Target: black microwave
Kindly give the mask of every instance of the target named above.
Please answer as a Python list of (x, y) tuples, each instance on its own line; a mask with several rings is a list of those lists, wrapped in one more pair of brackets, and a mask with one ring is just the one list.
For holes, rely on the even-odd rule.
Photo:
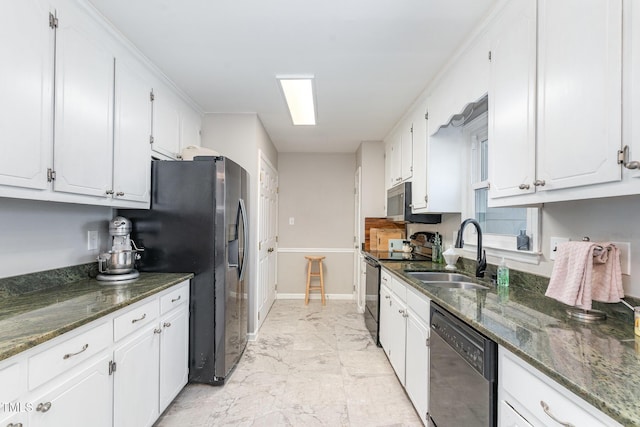
[(442, 219), (441, 214), (416, 214), (412, 213), (411, 204), (412, 199), (411, 190), (411, 182), (405, 182), (393, 187), (387, 191), (387, 219), (394, 221), (403, 222), (433, 224), (440, 223)]

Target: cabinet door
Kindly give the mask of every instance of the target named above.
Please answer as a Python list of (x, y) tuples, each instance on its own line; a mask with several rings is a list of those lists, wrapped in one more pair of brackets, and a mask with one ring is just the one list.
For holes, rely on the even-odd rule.
[(427, 138), (427, 121), (426, 117), (427, 107), (427, 102), (425, 101), (418, 106), (413, 114), (413, 143), (412, 148), (413, 152), (412, 156), (413, 160), (412, 181), (412, 212), (417, 213), (424, 212), (427, 207)]
[(532, 427), (532, 425), (528, 422), (505, 401), (501, 399), (499, 406), (499, 425), (502, 427)]
[(189, 317), (188, 304), (182, 304), (182, 307), (177, 309), (166, 317), (162, 319), (161, 324), (162, 331), (160, 345), (160, 406), (159, 411), (163, 412), (188, 381), (189, 321)]
[(591, 0), (586, 8), (582, 0), (539, 0), (538, 51), (538, 131), (537, 165), (538, 192), (621, 180), (621, 166), (617, 164), (617, 153), (621, 145), (621, 98), (622, 0)]
[(406, 325), (406, 381), (405, 386), (407, 393), (423, 422), (427, 425), (428, 400), (429, 380), (429, 353), (428, 340), (430, 332), (429, 326), (422, 322), (415, 313), (409, 310)]
[(413, 124), (410, 120), (402, 129), (400, 139), (400, 175), (402, 182), (412, 177), (413, 169)]
[(385, 144), (385, 189), (389, 189), (394, 186), (394, 178), (392, 168), (392, 145), (390, 141), (386, 141)]
[[(636, 120), (640, 113), (640, 25), (636, 24), (640, 22), (640, 4), (636, 1), (625, 2), (624, 31), (624, 54), (623, 89), (623, 145), (629, 146), (627, 162), (640, 162), (640, 120)], [(630, 169), (624, 168), (623, 173), (627, 176), (640, 179), (640, 168)]]
[(496, 23), (491, 39), (490, 81), (488, 100), (489, 104), (489, 180), (490, 184), (489, 197), (494, 198), (531, 193), (535, 191), (535, 154), (536, 150), (535, 129), (536, 61), (536, 0), (515, 0), (509, 2)]
[(201, 116), (195, 111), (187, 107), (183, 110), (181, 124), (181, 135), (180, 139), (181, 149), (191, 145), (200, 146), (201, 144), (200, 132), (201, 128)]
[(108, 196), (112, 186), (114, 56), (103, 43), (106, 36), (88, 29), (94, 22), (85, 22), (88, 18), (68, 10), (57, 13), (59, 21), (56, 36), (56, 87), (54, 161), (56, 176), (54, 183), (54, 190), (58, 191), (104, 197)]
[(115, 78), (115, 117), (113, 185), (114, 198), (118, 199), (143, 202), (148, 202), (150, 198), (150, 177), (151, 151), (149, 138), (151, 134), (151, 87), (144, 75), (125, 60), (117, 60)]
[(5, 64), (0, 67), (0, 79), (3, 83), (0, 87), (0, 128), (2, 132), (0, 139), (0, 184), (39, 189), (47, 188), (47, 167), (51, 166), (52, 158), (51, 154), (53, 135), (53, 76), (54, 32), (48, 25), (50, 9), (46, 2), (38, 0), (12, 0), (2, 3), (7, 18), (0, 28), (0, 56)]
[(391, 320), (391, 291), (385, 286), (381, 284), (380, 293), (379, 327), (379, 338), (380, 344), (387, 354), (389, 353), (389, 339)]
[(112, 397), (111, 380), (109, 372), (110, 351), (86, 368), (77, 369), (78, 373), (46, 393), (31, 400), (33, 404), (33, 409), (29, 415), (31, 427), (44, 426), (48, 427), (81, 426), (112, 427)]
[(153, 89), (154, 94), (153, 109), (153, 130), (152, 128), (153, 139), (152, 150), (172, 158), (178, 158), (180, 149), (180, 139), (181, 135), (180, 124), (181, 119), (180, 106), (179, 102), (171, 92), (163, 86), (158, 86)]
[(159, 340), (159, 329), (156, 323), (152, 323), (114, 351), (114, 360), (117, 365), (114, 377), (114, 425), (121, 427), (138, 427), (151, 426), (159, 415)]
[(405, 345), (406, 339), (406, 317), (407, 309), (406, 304), (399, 299), (394, 293), (391, 293), (390, 298), (391, 302), (390, 309), (389, 340), (389, 348), (387, 352), (390, 362), (403, 386), (405, 385), (405, 359), (406, 349)]

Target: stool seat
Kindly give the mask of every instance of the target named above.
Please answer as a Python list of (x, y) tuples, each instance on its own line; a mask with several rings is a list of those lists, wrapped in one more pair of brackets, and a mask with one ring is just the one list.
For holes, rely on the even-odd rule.
[[(323, 271), (323, 265), (322, 261), (326, 258), (323, 256), (304, 256), (308, 260), (307, 271), (307, 277), (305, 297), (305, 305), (308, 305), (310, 291), (315, 290), (319, 290), (321, 293), (321, 297), (322, 305), (326, 305), (325, 296), (324, 284)], [(311, 277), (319, 277), (319, 285), (311, 286)], [(318, 272), (313, 271), (314, 263), (317, 263), (318, 267)]]

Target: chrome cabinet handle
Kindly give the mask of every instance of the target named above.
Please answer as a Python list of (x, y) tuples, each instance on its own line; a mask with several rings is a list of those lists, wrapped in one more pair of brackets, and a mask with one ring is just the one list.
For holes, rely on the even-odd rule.
[(109, 195), (113, 195), (114, 193), (114, 191), (112, 190), (106, 190), (106, 194)]
[(75, 353), (69, 353), (64, 355), (63, 358), (64, 360), (68, 359), (85, 351), (86, 351), (89, 345), (88, 343), (84, 345), (81, 350)]
[(159, 334), (163, 331), (159, 328), (155, 328), (157, 329), (154, 329), (154, 334)]
[(47, 402), (45, 403), (39, 403), (36, 408), (36, 412), (37, 411), (44, 413), (51, 409), (51, 402)]
[(163, 325), (163, 327), (171, 327), (171, 323), (169, 322), (164, 322)]
[(125, 193), (123, 192), (118, 192), (117, 191), (116, 196), (124, 196)]
[(528, 184), (520, 184), (518, 188), (522, 190), (526, 190), (530, 189), (530, 185)]
[(533, 184), (533, 185), (537, 187), (540, 186), (545, 186), (546, 183), (545, 180), (535, 180)]
[(181, 299), (181, 295), (180, 294), (177, 298), (173, 299), (171, 299), (172, 304), (173, 303)]
[(142, 320), (146, 318), (146, 313), (144, 313), (143, 316), (137, 319), (133, 319), (131, 322), (132, 324)]
[(575, 425), (571, 423), (567, 422), (564, 422), (555, 417), (551, 412), (548, 404), (545, 402), (541, 400), (540, 403), (541, 406), (546, 415), (552, 419), (552, 420), (565, 427), (575, 427)]
[(21, 423), (10, 423), (6, 426), (9, 427), (23, 427), (23, 424)]
[(390, 299), (390, 295), (385, 295), (386, 300), (387, 299)]

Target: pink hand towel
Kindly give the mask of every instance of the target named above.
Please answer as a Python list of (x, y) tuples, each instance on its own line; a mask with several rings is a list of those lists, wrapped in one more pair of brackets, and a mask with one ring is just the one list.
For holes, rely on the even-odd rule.
[(611, 243), (577, 242), (568, 242), (558, 245), (556, 259), (549, 284), (545, 295), (555, 299), (568, 305), (584, 309), (591, 309), (593, 300), (604, 302), (619, 302), (620, 298), (624, 297), (620, 271), (619, 252)]

